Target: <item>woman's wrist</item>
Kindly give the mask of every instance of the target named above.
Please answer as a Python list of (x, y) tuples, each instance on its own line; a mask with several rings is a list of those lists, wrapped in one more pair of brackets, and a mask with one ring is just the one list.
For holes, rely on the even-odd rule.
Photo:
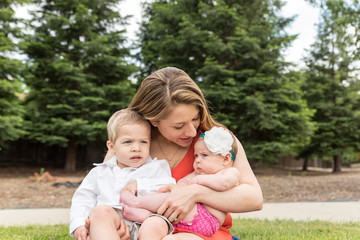
[(204, 199), (204, 195), (205, 196), (208, 189), (207, 187), (197, 184), (192, 184), (191, 186), (195, 189), (191, 189), (194, 194), (194, 198), (195, 202), (203, 202)]

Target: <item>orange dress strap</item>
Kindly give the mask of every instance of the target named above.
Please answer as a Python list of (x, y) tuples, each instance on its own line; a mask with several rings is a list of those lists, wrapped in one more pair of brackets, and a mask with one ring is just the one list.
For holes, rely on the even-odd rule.
[[(185, 156), (181, 162), (173, 169), (171, 170), (172, 176), (177, 181), (192, 172), (193, 172), (193, 163), (195, 159), (194, 152), (194, 146), (196, 141), (200, 134), (200, 131), (195, 138), (194, 138), (192, 143)], [(229, 230), (232, 226), (232, 219), (230, 215), (231, 214), (227, 214), (226, 218), (223, 224), (216, 232), (216, 233), (209, 237), (204, 236), (199, 234), (193, 233), (198, 236), (206, 240), (232, 240), (231, 232)], [(191, 233), (193, 232), (188, 231), (183, 229), (177, 228), (175, 228), (174, 234), (177, 233), (183, 232), (187, 232)]]

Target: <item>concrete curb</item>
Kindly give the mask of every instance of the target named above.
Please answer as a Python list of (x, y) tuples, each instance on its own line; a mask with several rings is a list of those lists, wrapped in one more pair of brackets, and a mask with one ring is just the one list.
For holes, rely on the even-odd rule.
[(21, 226), (35, 224), (47, 225), (64, 224), (69, 224), (70, 212), (68, 208), (35, 208), (33, 209), (10, 209), (0, 210), (0, 225), (4, 226), (21, 225)]
[(339, 222), (360, 221), (360, 201), (344, 201), (342, 202), (301, 202), (279, 203), (265, 203), (261, 211), (245, 213), (240, 213), (230, 214), (235, 218), (254, 218), (274, 220), (275, 219), (288, 219), (308, 221), (315, 220), (319, 220)]
[[(261, 211), (245, 213), (238, 213), (230, 214), (235, 218), (253, 218), (274, 220), (275, 219), (288, 219), (309, 221), (314, 220), (320, 220), (340, 222), (356, 221), (360, 221), (360, 201), (345, 201), (343, 202), (304, 202), (282, 203), (264, 203), (263, 209)], [(70, 213), (68, 208), (35, 208), (33, 209), (8, 209), (0, 210), (0, 225), (5, 226), (19, 225), (21, 226), (33, 224), (51, 225), (58, 224), (69, 224)]]

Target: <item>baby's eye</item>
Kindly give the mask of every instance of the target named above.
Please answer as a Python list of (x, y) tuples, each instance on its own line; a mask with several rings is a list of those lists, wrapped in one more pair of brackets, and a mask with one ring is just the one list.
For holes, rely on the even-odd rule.
[(129, 141), (124, 141), (124, 144), (130, 144), (132, 142), (128, 140)]
[(209, 155), (205, 154), (202, 154), (203, 157), (207, 157)]
[(141, 141), (142, 144), (147, 144), (149, 142), (145, 141)]

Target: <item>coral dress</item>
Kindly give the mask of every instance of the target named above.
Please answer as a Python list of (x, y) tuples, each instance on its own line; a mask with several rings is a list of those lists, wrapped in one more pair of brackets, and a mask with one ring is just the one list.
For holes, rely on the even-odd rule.
[[(176, 181), (177, 181), (193, 171), (193, 163), (195, 159), (194, 154), (194, 146), (199, 134), (194, 138), (194, 139), (188, 151), (182, 161), (171, 171), (172, 175), (172, 177), (176, 179)], [(230, 214), (227, 214), (226, 218), (223, 224), (216, 232), (216, 233), (209, 237), (208, 237), (198, 234), (192, 233), (206, 240), (230, 240), (232, 239), (231, 232), (228, 230), (231, 228), (232, 224), (232, 220)], [(174, 233), (187, 232), (193, 233), (192, 232), (182, 229), (176, 227)]]

